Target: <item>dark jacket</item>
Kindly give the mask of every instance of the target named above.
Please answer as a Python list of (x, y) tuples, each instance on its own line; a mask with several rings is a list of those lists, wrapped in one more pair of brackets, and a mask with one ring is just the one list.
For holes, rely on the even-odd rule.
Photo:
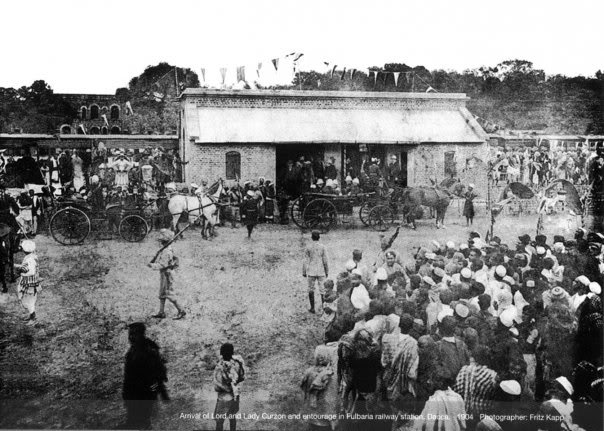
[(158, 392), (166, 398), (164, 383), (167, 382), (167, 371), (164, 362), (159, 352), (159, 346), (151, 340), (145, 338), (140, 346), (132, 345), (126, 355), (125, 362), (123, 390), (123, 400), (152, 400), (157, 399)]

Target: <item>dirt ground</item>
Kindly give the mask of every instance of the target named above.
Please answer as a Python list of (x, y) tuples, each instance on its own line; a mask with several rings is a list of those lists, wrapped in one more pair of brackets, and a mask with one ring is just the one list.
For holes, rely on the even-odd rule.
[[(153, 423), (155, 429), (213, 429), (214, 422), (202, 417), (214, 410), (215, 400), (211, 379), (221, 343), (229, 340), (246, 361), (247, 371), (241, 402), (241, 412), (249, 415), (256, 413), (260, 418), (239, 421), (239, 429), (303, 429), (305, 425), (297, 421), (262, 419), (262, 413), (275, 414), (296, 413), (303, 399), (299, 385), (304, 369), (310, 364), (314, 347), (322, 342), (324, 324), (308, 311), (305, 279), (301, 275), (303, 251), (311, 236), (292, 226), (260, 225), (250, 241), (246, 239), (244, 229), (220, 228), (214, 241), (203, 241), (198, 231), (190, 230), (174, 246), (181, 263), (175, 281), (188, 314), (182, 321), (158, 320), (149, 317), (157, 311), (159, 275), (145, 266), (158, 248), (157, 232), (153, 232), (141, 243), (131, 244), (117, 239), (105, 241), (86, 240), (82, 246), (64, 247), (47, 235), (36, 237), (43, 288), (38, 300), (38, 326), (25, 326), (21, 320), (26, 311), (17, 302), (13, 284), (9, 295), (0, 295), (0, 428), (112, 428), (124, 419), (121, 391), (124, 357), (128, 347), (126, 324), (141, 320), (148, 325), (148, 336), (159, 343), (168, 362), (170, 402), (160, 402)], [(321, 238), (328, 248), (331, 277), (341, 271), (353, 248), (362, 248), (367, 264), (372, 264), (379, 249), (379, 234), (361, 227), (358, 222), (338, 227)], [(411, 247), (429, 244), (431, 240), (464, 242), (469, 231), (456, 209), (449, 210), (447, 229), (436, 230), (431, 220), (421, 220), (416, 232), (404, 227), (393, 246), (408, 260)], [(536, 216), (500, 219), (494, 233), (512, 244), (521, 233), (535, 234)], [(485, 216), (476, 218), (474, 229), (484, 234), (488, 228)], [(549, 220), (550, 235), (561, 230), (557, 221)], [(181, 414), (200, 414), (201, 419), (182, 419)], [(175, 309), (167, 303), (168, 317), (176, 315)]]

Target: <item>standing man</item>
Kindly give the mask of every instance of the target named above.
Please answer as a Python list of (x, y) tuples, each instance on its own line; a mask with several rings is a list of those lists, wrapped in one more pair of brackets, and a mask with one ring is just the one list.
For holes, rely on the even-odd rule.
[(165, 400), (170, 400), (164, 385), (167, 380), (167, 371), (159, 352), (159, 346), (153, 341), (145, 337), (145, 323), (137, 322), (129, 325), (129, 332), (128, 336), (130, 347), (126, 355), (124, 372), (123, 395), (127, 412), (127, 419), (125, 424), (118, 428), (131, 429), (151, 429), (151, 417), (153, 406), (158, 394)]
[(396, 155), (392, 155), (391, 160), (387, 168), (387, 181), (391, 186), (398, 185), (400, 181), (401, 171)]
[(224, 416), (229, 417), (229, 423), (230, 431), (236, 431), (236, 420), (234, 416), (239, 410), (241, 384), (245, 378), (244, 363), (242, 357), (238, 355), (234, 355), (234, 347), (231, 343), (226, 343), (221, 346), (220, 352), (221, 358), (215, 368), (213, 382), (215, 391), (217, 392), (217, 401), (214, 413), (217, 431), (223, 431)]
[(182, 307), (178, 303), (173, 284), (174, 284), (173, 272), (178, 266), (178, 260), (174, 255), (171, 245), (167, 245), (174, 239), (174, 233), (167, 229), (161, 229), (160, 234), (159, 241), (162, 247), (165, 247), (156, 258), (154, 263), (149, 263), (148, 266), (153, 269), (160, 271), (160, 288), (159, 292), (160, 306), (160, 311), (151, 317), (162, 319), (166, 317), (165, 312), (165, 305), (166, 299), (172, 301), (178, 312), (174, 320), (179, 320), (185, 317), (186, 313)]
[(310, 305), (309, 313), (315, 313), (315, 283), (319, 284), (319, 289), (321, 296), (322, 304), (323, 302), (324, 289), (323, 284), (324, 280), (328, 275), (328, 264), (326, 250), (324, 245), (319, 243), (320, 235), (319, 231), (313, 230), (311, 234), (312, 243), (308, 245), (305, 251), (305, 258), (302, 271), (303, 271), (303, 276), (307, 278), (308, 282), (308, 294)]
[(258, 222), (259, 214), (259, 202), (257, 198), (254, 190), (250, 189), (247, 192), (241, 205), (241, 217), (243, 222), (246, 226), (248, 234), (247, 238), (250, 239), (252, 232), (254, 228)]
[(338, 172), (335, 166), (335, 158), (331, 157), (329, 160), (328, 164), (325, 169), (325, 178), (334, 180), (337, 179)]
[(34, 190), (30, 189), (29, 194), (32, 201), (32, 230), (31, 234), (34, 238), (36, 236), (38, 228), (38, 217), (40, 216), (42, 208), (42, 201), (40, 197), (34, 193)]
[(12, 228), (14, 233), (18, 232), (20, 229), (20, 227), (16, 221), (15, 216), (19, 214), (19, 206), (14, 198), (6, 193), (6, 187), (4, 183), (0, 183), (0, 223), (4, 223)]

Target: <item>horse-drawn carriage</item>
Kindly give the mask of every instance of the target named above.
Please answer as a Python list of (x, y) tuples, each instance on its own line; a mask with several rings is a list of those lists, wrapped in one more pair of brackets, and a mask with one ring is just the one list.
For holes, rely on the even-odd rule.
[(345, 223), (349, 222), (355, 208), (359, 207), (358, 212), (359, 218), (363, 224), (377, 231), (385, 231), (398, 222), (408, 223), (415, 229), (415, 220), (422, 217), (424, 207), (433, 208), (436, 214), (436, 227), (444, 225), (445, 212), (453, 196), (461, 194), (460, 185), (456, 182), (450, 185), (442, 184), (438, 187), (423, 186), (404, 188), (396, 186), (390, 187), (384, 181), (384, 187), (378, 188), (373, 192), (363, 193), (356, 195), (336, 195), (316, 193), (305, 193), (292, 202), (290, 209), (290, 215), (295, 224), (302, 229), (317, 229), (325, 232), (337, 225), (338, 217)]
[(57, 208), (51, 218), (49, 225), (51, 235), (59, 243), (65, 245), (74, 245), (81, 244), (93, 231), (103, 239), (113, 238), (115, 231), (125, 240), (129, 242), (140, 242), (145, 238), (150, 229), (148, 221), (149, 215), (145, 211), (147, 205), (143, 204), (126, 205), (118, 204), (110, 205), (103, 209), (93, 208), (91, 204), (82, 199), (67, 199), (57, 202)]
[(379, 231), (387, 230), (390, 225), (394, 223), (394, 216), (395, 212), (386, 198), (379, 196), (377, 192), (362, 193), (354, 195), (337, 195), (311, 192), (303, 194), (293, 201), (290, 208), (290, 215), (294, 223), (302, 229), (316, 229), (323, 232), (327, 232), (337, 224), (339, 218), (342, 223), (350, 223), (355, 209), (360, 207), (358, 211), (359, 218), (363, 224)]

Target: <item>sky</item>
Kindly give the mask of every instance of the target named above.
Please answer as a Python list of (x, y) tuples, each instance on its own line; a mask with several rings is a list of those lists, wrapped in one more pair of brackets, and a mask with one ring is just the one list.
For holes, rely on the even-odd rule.
[(163, 61), (200, 72), (201, 68), (217, 72), (222, 66), (231, 69), (243, 65), (270, 64), (270, 60), (295, 52), (303, 53), (299, 66), (302, 70), (319, 69), (325, 61), (342, 67), (362, 69), (394, 62), (415, 66), (422, 65), (429, 69), (462, 70), (495, 65), (507, 59), (526, 59), (548, 74), (593, 76), (598, 69), (604, 70), (604, 51), (601, 45), (603, 33), (600, 20), (604, 13), (604, 0), (575, 0), (571, 2), (534, 0), (491, 1), (487, 0), (304, 0), (212, 0), (109, 0), (97, 1), (71, 0), (14, 0), (0, 2), (0, 87), (21, 87), (39, 79), (45, 80), (55, 92), (113, 94), (117, 88), (127, 86), (130, 79), (142, 73), (146, 67)]

